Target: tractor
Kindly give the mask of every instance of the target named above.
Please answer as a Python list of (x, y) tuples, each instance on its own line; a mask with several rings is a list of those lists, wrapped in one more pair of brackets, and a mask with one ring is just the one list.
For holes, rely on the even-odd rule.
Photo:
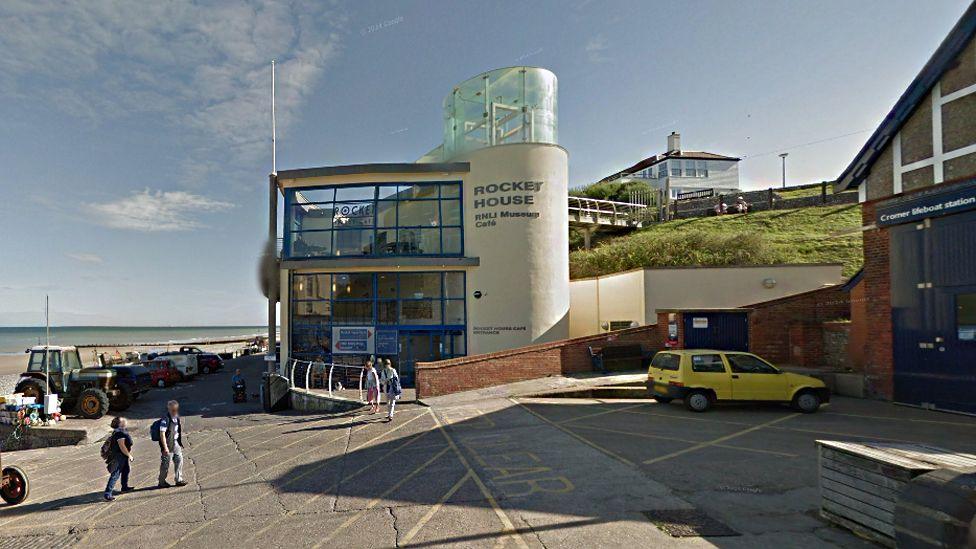
[(42, 404), (47, 386), (54, 393), (61, 395), (66, 409), (75, 406), (79, 415), (90, 419), (99, 418), (111, 409), (118, 411), (127, 409), (135, 399), (151, 387), (151, 375), (148, 370), (140, 365), (122, 365), (104, 368), (83, 367), (77, 347), (47, 346), (37, 346), (27, 350), (30, 354), (27, 371), (22, 374), (15, 391), (34, 398)]

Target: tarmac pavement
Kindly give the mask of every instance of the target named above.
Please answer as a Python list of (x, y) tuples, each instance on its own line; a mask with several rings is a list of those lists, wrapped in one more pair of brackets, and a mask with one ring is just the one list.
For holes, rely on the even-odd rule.
[[(362, 412), (331, 416), (267, 415), (255, 403), (230, 404), (230, 369), (172, 389), (151, 392), (126, 413), (136, 421), (132, 479), (137, 490), (108, 503), (100, 499), (107, 475), (96, 445), (3, 454), (4, 462), (26, 466), (31, 482), (31, 497), (21, 506), (0, 508), (0, 546), (89, 547), (329, 547), (753, 547), (870, 546), (847, 532), (819, 519), (815, 439), (881, 439), (925, 442), (959, 451), (976, 452), (976, 419), (905, 408), (877, 402), (839, 399), (815, 415), (801, 415), (779, 406), (721, 406), (706, 414), (692, 414), (677, 404), (663, 405), (644, 400), (604, 401), (590, 399), (490, 397), (424, 406), (405, 403), (392, 421)], [(175, 395), (186, 411), (186, 487), (157, 490), (158, 450), (148, 439), (148, 425)], [(656, 527), (644, 513), (683, 511), (724, 524), (726, 536), (673, 538)], [(263, 363), (258, 359), (240, 359), (253, 393)]]

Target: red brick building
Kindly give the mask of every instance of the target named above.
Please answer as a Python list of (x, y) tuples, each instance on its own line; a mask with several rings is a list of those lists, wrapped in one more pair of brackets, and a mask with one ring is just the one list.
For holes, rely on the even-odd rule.
[(837, 181), (835, 192), (857, 187), (862, 207), (864, 256), (863, 299), (867, 330), (863, 359), (868, 395), (926, 407), (976, 413), (976, 38), (976, 3), (972, 4)]

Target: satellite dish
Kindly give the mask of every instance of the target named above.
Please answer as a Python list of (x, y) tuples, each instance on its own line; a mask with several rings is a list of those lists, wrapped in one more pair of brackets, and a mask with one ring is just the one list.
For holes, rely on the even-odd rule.
[(259, 283), (263, 294), (266, 298), (273, 299), (276, 304), (279, 300), (280, 289), (279, 288), (279, 262), (275, 242), (269, 239), (266, 243), (259, 259), (258, 268), (258, 273)]

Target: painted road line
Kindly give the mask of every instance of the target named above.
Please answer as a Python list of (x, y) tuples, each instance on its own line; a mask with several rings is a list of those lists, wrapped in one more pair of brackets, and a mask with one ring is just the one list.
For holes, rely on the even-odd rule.
[(505, 530), (500, 534), (506, 534), (499, 541), (510, 536), (514, 538), (517, 544), (524, 549), (528, 549), (528, 546), (511, 521), (501, 508), (491, 492), (484, 483), (480, 477), (474, 470), (453, 439), (432, 410), (428, 407), (428, 411), (434, 420), (438, 429), (446, 439), (449, 445), (468, 472), (492, 507), (496, 515), (502, 523)]
[(787, 420), (798, 416), (800, 414), (792, 413), (789, 415), (780, 417), (776, 419), (711, 440), (699, 443), (687, 448), (661, 456), (643, 461), (642, 464), (655, 464), (670, 459), (733, 439), (767, 427)]
[[(586, 429), (637, 437), (671, 441), (694, 444), (702, 443), (702, 441), (681, 438), (665, 435), (658, 435), (610, 429), (604, 427), (587, 425), (576, 425), (572, 428), (581, 429)], [(793, 458), (799, 456), (796, 454), (773, 451), (718, 443), (713, 446), (729, 449), (759, 453)]]
[(450, 488), (439, 500), (434, 506), (432, 506), (418, 522), (404, 537), (397, 545), (408, 544), (423, 528), (443, 506), (471, 477), (471, 472), (466, 472), (461, 479)]
[[(233, 515), (237, 511), (277, 492), (273, 487), (269, 491), (248, 500), (234, 508), (222, 514), (221, 517)], [(284, 488), (309, 475), (322, 469), (333, 462), (327, 461), (290, 479), (279, 487)], [(395, 429), (391, 429), (371, 439), (355, 449), (344, 451), (345, 455), (362, 447), (398, 429), (423, 416), (423, 414), (418, 414), (417, 416), (399, 425)], [(212, 524), (206, 523), (188, 532), (167, 547), (173, 547), (205, 529)], [(366, 466), (347, 478), (352, 478), (367, 468), (377, 463), (386, 457), (415, 440), (417, 436), (377, 460), (373, 460)], [(272, 523), (252, 535), (252, 540), (276, 524)], [(305, 501), (306, 506), (315, 500), (322, 494), (320, 493)], [(341, 479), (342, 483), (348, 479)], [(351, 437), (351, 432), (346, 435)], [(325, 492), (333, 488), (329, 487)]]
[(908, 418), (903, 418), (887, 416), (878, 416), (861, 414), (834, 412), (829, 409), (821, 413), (822, 415), (831, 416), (840, 416), (890, 421), (928, 423), (942, 425), (955, 426), (971, 428), (976, 428), (976, 421), (970, 422), (962, 422)]
[(579, 441), (629, 466), (637, 466), (634, 462), (577, 434), (562, 426), (552, 421), (540, 414), (532, 410), (518, 401), (510, 398), (511, 401), (542, 421), (559, 430)]
[(555, 422), (560, 425), (577, 421), (610, 414), (623, 412), (637, 408), (647, 406), (646, 402), (621, 408), (609, 409), (594, 413)]
[(326, 537), (313, 546), (313, 549), (317, 549), (329, 541), (337, 534), (352, 524), (358, 521), (366, 512), (374, 507), (387, 496), (402, 486), (408, 481), (420, 473), (435, 461), (447, 453), (451, 448), (445, 447), (425, 462), (419, 466), (377, 497), (372, 500), (360, 511), (336, 528)]

